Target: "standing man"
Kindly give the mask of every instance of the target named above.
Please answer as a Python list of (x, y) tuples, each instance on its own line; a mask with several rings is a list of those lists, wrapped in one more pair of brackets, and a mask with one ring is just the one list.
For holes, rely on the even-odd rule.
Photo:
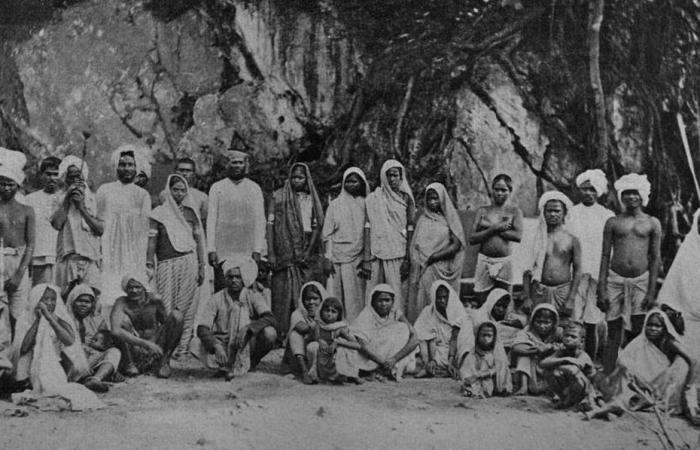
[(628, 331), (627, 340), (634, 338), (642, 331), (646, 311), (654, 304), (656, 284), (660, 261), (660, 248), (661, 228), (659, 220), (646, 214), (641, 209), (648, 204), (651, 187), (646, 175), (628, 174), (616, 181), (614, 186), (623, 209), (622, 213), (607, 220), (604, 229), (603, 245), (598, 290), (598, 307), (605, 312), (608, 326), (608, 344), (604, 352), (603, 363), (606, 374), (614, 369), (620, 347), (624, 342), (624, 332)]
[(2, 290), (0, 290), (0, 302), (8, 304), (10, 313), (10, 325), (13, 330), (16, 322), (23, 313), (27, 305), (30, 284), (28, 274), (28, 268), (32, 258), (35, 241), (35, 215), (32, 207), (20, 203), (14, 198), (25, 177), (23, 169), (27, 159), (22, 152), (14, 151), (0, 147), (0, 238), (3, 242), (0, 246), (0, 258), (2, 258)]
[(526, 304), (533, 304), (548, 303), (555, 307), (561, 319), (572, 319), (575, 298), (580, 280), (580, 268), (581, 252), (579, 240), (564, 228), (568, 212), (573, 205), (570, 199), (560, 191), (548, 191), (542, 195), (539, 201), (540, 222), (535, 239), (533, 255), (533, 265), (523, 274), (523, 285)]
[(59, 168), (61, 161), (58, 157), (47, 157), (40, 163), (40, 177), (41, 189), (30, 194), (25, 197), (25, 204), (33, 208), (35, 215), (35, 245), (30, 272), (32, 279), (32, 285), (43, 283), (54, 283), (54, 268), (56, 261), (56, 250), (57, 232), (51, 225), (51, 216), (58, 207), (60, 203), (61, 194), (58, 190)]
[(394, 306), (401, 312), (405, 311), (408, 286), (407, 279), (410, 272), (409, 248), (414, 229), (415, 202), (410, 186), (408, 185), (405, 168), (400, 162), (392, 159), (385, 162), (380, 171), (380, 186), (366, 198), (367, 218), (365, 240), (366, 256), (371, 249), (372, 267), (370, 282), (367, 288), (371, 289), (381, 283), (389, 284), (396, 293)]
[(116, 298), (122, 295), (121, 280), (123, 273), (147, 271), (146, 256), (147, 240), (151, 207), (151, 199), (148, 192), (134, 184), (136, 174), (139, 169), (136, 164), (138, 154), (141, 150), (132, 145), (123, 145), (113, 152), (112, 161), (117, 173), (118, 181), (104, 184), (97, 191), (97, 216), (104, 224), (104, 231), (102, 235), (103, 293), (101, 300), (104, 314), (108, 314)]
[(223, 262), (239, 254), (250, 256), (258, 263), (262, 255), (266, 253), (265, 229), (266, 225), (263, 194), (258, 184), (246, 177), (249, 167), (249, 158), (246, 153), (234, 150), (226, 151), (227, 177), (213, 184), (210, 188), (207, 227), (207, 243), (209, 264), (214, 268), (215, 280), (214, 284), (215, 292), (225, 288), (224, 277), (220, 267)]
[(64, 158), (59, 167), (59, 178), (64, 178), (66, 190), (59, 207), (55, 211), (51, 218), (51, 224), (58, 232), (57, 245), (56, 284), (64, 293), (69, 286), (84, 283), (93, 288), (102, 289), (100, 282), (100, 239), (104, 230), (104, 223), (97, 218), (97, 204), (95, 196), (86, 184), (88, 176), (88, 168), (84, 161), (72, 154)]
[(598, 198), (606, 194), (608, 190), (606, 177), (603, 171), (599, 169), (592, 169), (584, 172), (576, 178), (576, 184), (581, 196), (581, 202), (573, 207), (568, 218), (567, 227), (570, 232), (579, 239), (581, 246), (581, 271), (582, 275), (574, 310), (574, 319), (584, 324), (585, 328), (585, 351), (591, 358), (595, 358), (599, 347), (598, 336), (598, 327), (604, 321), (604, 316), (596, 304), (597, 300), (597, 290), (603, 244), (603, 231), (607, 220), (614, 216), (613, 212), (598, 203)]

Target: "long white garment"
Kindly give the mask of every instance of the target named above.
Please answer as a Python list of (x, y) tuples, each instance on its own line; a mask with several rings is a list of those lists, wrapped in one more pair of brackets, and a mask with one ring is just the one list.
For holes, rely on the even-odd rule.
[(54, 264), (56, 259), (56, 244), (58, 233), (51, 225), (50, 220), (53, 213), (60, 205), (62, 198), (62, 193), (56, 192), (52, 194), (48, 194), (42, 190), (34, 192), (26, 196), (25, 200), (25, 204), (32, 207), (35, 213), (35, 243), (33, 259), (40, 264)]
[(100, 300), (103, 306), (112, 306), (117, 297), (123, 295), (121, 287), (121, 278), (128, 272), (145, 270), (147, 241), (149, 222), (149, 217), (151, 213), (151, 200), (148, 192), (134, 184), (124, 184), (118, 181), (101, 185), (96, 194), (97, 200), (98, 217), (104, 221), (104, 232), (102, 236), (102, 264), (103, 278), (102, 283), (103, 293)]
[(615, 215), (612, 211), (597, 203), (591, 206), (586, 206), (581, 203), (574, 206), (569, 213), (566, 222), (566, 228), (575, 236), (579, 239), (581, 246), (581, 274), (589, 273), (597, 281), (600, 268), (603, 243), (603, 232), (606, 221)]
[(237, 254), (243, 254), (250, 256), (254, 251), (264, 255), (267, 251), (265, 237), (266, 220), (265, 219), (263, 194), (258, 184), (246, 178), (237, 184), (226, 178), (213, 184), (209, 193), (209, 202), (207, 222), (207, 252), (216, 252), (220, 261), (228, 259)]

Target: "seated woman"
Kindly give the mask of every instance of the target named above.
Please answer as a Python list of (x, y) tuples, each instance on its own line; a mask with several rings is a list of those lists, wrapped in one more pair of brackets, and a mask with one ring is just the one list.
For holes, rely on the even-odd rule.
[(254, 369), (260, 361), (274, 346), (277, 339), (276, 322), (265, 296), (263, 286), (257, 282), (258, 266), (250, 256), (239, 255), (228, 259), (222, 265), (225, 287), (200, 305), (196, 322), (196, 337), (190, 342), (190, 351), (208, 368), (217, 370), (229, 381)]
[[(68, 295), (66, 306), (75, 326), (77, 339), (84, 350), (91, 373), (83, 382), (85, 386), (96, 392), (108, 392), (108, 386), (104, 381), (116, 375), (121, 357), (121, 352), (114, 344), (111, 333), (105, 320), (102, 315), (96, 312), (96, 298), (93, 289), (85, 284), (79, 284), (72, 289)], [(121, 375), (117, 379), (122, 380)]]
[(406, 314), (409, 321), (415, 321), (420, 313), (430, 300), (430, 291), (434, 282), (438, 280), (444, 280), (454, 289), (459, 289), (459, 280), (462, 274), (466, 246), (466, 242), (461, 220), (444, 186), (439, 183), (432, 183), (426, 187), (425, 196), (425, 209), (418, 218), (410, 247), (411, 269), (410, 284)]
[(457, 338), (464, 321), (468, 320), (463, 306), (457, 294), (448, 283), (442, 280), (433, 282), (429, 292), (431, 304), (425, 307), (414, 324), (415, 331), (420, 342), (420, 351), (423, 367), (416, 376), (417, 378), (437, 376), (450, 376), (456, 378), (458, 374), (457, 352)]
[(123, 276), (121, 286), (126, 295), (118, 298), (115, 302), (110, 317), (113, 336), (121, 350), (123, 373), (128, 376), (135, 376), (140, 373), (155, 372), (159, 378), (168, 378), (171, 374), (170, 359), (180, 340), (183, 330), (183, 315), (177, 308), (167, 315), (165, 306), (161, 299), (147, 290), (148, 283), (145, 279), (145, 273)]
[(474, 327), (475, 335), (473, 348), (465, 355), (459, 370), (459, 375), (462, 382), (462, 391), (464, 395), (469, 397), (484, 398), (496, 395), (508, 395), (512, 393), (512, 380), (509, 368), (509, 360), (503, 347), (499, 340), (497, 323), (490, 321), (484, 321)]
[[(71, 324), (72, 319), (59, 296), (59, 288), (46, 284), (40, 284), (31, 289), (27, 308), (18, 321), (13, 346), (13, 353), (16, 371), (14, 376), (18, 382), (29, 381), (33, 389), (12, 397), (18, 403), (39, 399), (47, 399), (51, 402), (58, 401), (58, 407), (76, 410), (99, 408), (104, 406), (95, 395), (83, 386), (69, 381), (75, 381), (89, 373), (89, 368), (82, 349)], [(62, 357), (70, 362), (71, 372), (70, 378), (61, 363)]]
[(483, 305), (474, 312), (474, 322), (479, 323), (487, 321), (495, 322), (498, 329), (499, 340), (507, 351), (511, 349), (513, 342), (519, 331), (523, 329), (526, 321), (525, 318), (520, 316), (513, 312), (511, 296), (505, 289), (495, 288), (488, 295)]
[(681, 413), (681, 400), (684, 390), (688, 389), (693, 371), (697, 362), (691, 359), (687, 350), (681, 345), (679, 336), (665, 313), (658, 309), (653, 309), (646, 314), (642, 333), (632, 340), (619, 354), (616, 367), (601, 386), (606, 404), (588, 413), (587, 417), (594, 418), (606, 417), (608, 413), (621, 414), (625, 408), (635, 412), (656, 405), (669, 414)]
[(351, 335), (348, 325), (344, 318), (344, 310), (341, 301), (335, 297), (329, 297), (322, 302), (320, 309), (319, 316), (313, 331), (318, 350), (318, 355), (315, 369), (319, 380), (340, 384), (347, 381), (361, 384), (360, 379), (346, 376), (338, 372), (336, 365), (336, 357), (338, 346), (356, 350), (361, 348), (355, 337)]
[(545, 391), (546, 387), (541, 361), (563, 347), (561, 343), (562, 337), (561, 329), (558, 328), (559, 316), (554, 306), (546, 303), (538, 304), (533, 310), (529, 324), (525, 329), (520, 331), (514, 340), (511, 352), (516, 361), (516, 374), (520, 383), (519, 388), (515, 395), (540, 395)]
[(290, 322), (284, 361), (291, 366), (293, 372), (300, 375), (304, 384), (313, 384), (318, 381), (316, 374), (316, 361), (318, 345), (315, 341), (315, 330), (320, 306), (327, 296), (326, 291), (320, 283), (311, 281), (302, 286), (297, 308), (292, 314)]
[(379, 284), (372, 289), (369, 296), (369, 303), (351, 325), (351, 332), (359, 342), (360, 347), (359, 351), (343, 347), (337, 348), (336, 361), (336, 366), (339, 373), (351, 378), (358, 378), (360, 371), (375, 375), (376, 379), (382, 380), (386, 377), (399, 381), (404, 374), (415, 370), (415, 351), (419, 343), (414, 329), (400, 310), (395, 309), (394, 304), (396, 293), (389, 284)]

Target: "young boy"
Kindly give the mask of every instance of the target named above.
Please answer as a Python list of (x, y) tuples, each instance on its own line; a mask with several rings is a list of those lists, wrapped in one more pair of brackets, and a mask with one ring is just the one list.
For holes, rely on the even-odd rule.
[(570, 322), (565, 328), (562, 340), (563, 347), (550, 356), (541, 361), (540, 365), (544, 371), (544, 376), (550, 390), (557, 396), (556, 409), (566, 409), (579, 404), (593, 394), (594, 389), (590, 380), (595, 374), (594, 365), (589, 355), (584, 351), (583, 347), (585, 340), (585, 330), (583, 325), (577, 322)]
[(33, 285), (54, 282), (54, 268), (56, 261), (56, 244), (58, 232), (51, 226), (51, 216), (60, 205), (62, 195), (59, 191), (58, 186), (60, 159), (55, 157), (47, 157), (40, 163), (40, 177), (41, 189), (26, 196), (25, 204), (32, 207), (35, 213), (36, 239), (30, 270)]

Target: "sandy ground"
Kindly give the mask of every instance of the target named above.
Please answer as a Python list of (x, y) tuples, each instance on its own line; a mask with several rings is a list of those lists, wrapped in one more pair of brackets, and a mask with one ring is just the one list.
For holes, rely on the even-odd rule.
[[(143, 376), (114, 386), (103, 398), (108, 408), (92, 412), (42, 412), (25, 408), (27, 417), (10, 417), (13, 406), (0, 400), (0, 449), (130, 449), (134, 448), (169, 449), (266, 449), (270, 448), (315, 449), (473, 448), (478, 449), (602, 449), (663, 448), (652, 429), (659, 430), (653, 414), (626, 415), (611, 422), (597, 421), (585, 422), (579, 413), (554, 411), (544, 398), (518, 397), (477, 400), (460, 397), (457, 382), (444, 379), (421, 380), (407, 379), (401, 382), (372, 382), (359, 386), (305, 386), (291, 377), (274, 373), (282, 351), (276, 351), (265, 359), (258, 370), (228, 383), (199, 368), (196, 361), (189, 359), (174, 363), (174, 375), (169, 381)], [(680, 419), (670, 418), (666, 424), (679, 449), (698, 442), (698, 432)]]

